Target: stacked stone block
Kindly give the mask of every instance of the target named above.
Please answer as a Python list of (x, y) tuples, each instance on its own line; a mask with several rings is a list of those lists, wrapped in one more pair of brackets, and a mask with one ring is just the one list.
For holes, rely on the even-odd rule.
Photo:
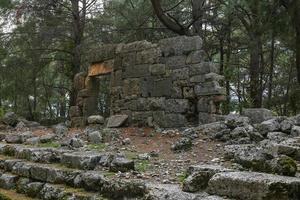
[[(202, 41), (199, 36), (191, 37), (181, 36), (179, 37), (164, 39), (155, 44), (145, 41), (140, 41), (128, 44), (110, 45), (102, 47), (102, 50), (91, 56), (91, 62), (108, 62), (113, 63), (113, 71), (111, 75), (111, 115), (118, 114), (127, 114), (129, 117), (129, 124), (143, 126), (156, 125), (162, 127), (180, 127), (188, 125), (189, 122), (194, 123), (196, 118), (202, 123), (213, 121), (219, 112), (218, 104), (223, 100), (224, 89), (218, 84), (223, 77), (218, 74), (218, 68), (212, 63), (203, 61)], [(91, 77), (85, 77), (85, 88), (81, 88), (78, 96), (79, 100), (84, 105), (78, 105), (82, 113), (83, 118), (90, 114), (90, 108), (86, 108), (85, 104), (91, 105), (94, 100), (87, 100), (96, 93), (97, 87), (87, 88), (89, 84), (86, 84)], [(83, 90), (86, 96), (81, 95)], [(82, 81), (79, 80), (74, 83)]]

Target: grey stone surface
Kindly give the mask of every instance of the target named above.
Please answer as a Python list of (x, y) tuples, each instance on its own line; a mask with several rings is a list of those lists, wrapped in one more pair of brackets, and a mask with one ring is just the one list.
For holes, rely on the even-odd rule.
[(14, 189), (16, 187), (16, 183), (18, 179), (18, 176), (10, 174), (2, 174), (0, 177), (0, 187), (6, 189)]
[(174, 143), (171, 147), (172, 150), (175, 151), (183, 151), (191, 149), (193, 145), (192, 142), (192, 140), (190, 138), (184, 137), (182, 138), (181, 138)]
[(94, 169), (97, 165), (103, 155), (103, 154), (88, 152), (81, 152), (83, 153), (77, 152), (74, 153), (66, 153), (62, 155), (62, 158), (61, 163), (66, 166), (75, 168), (80, 169)]
[(251, 123), (260, 123), (270, 119), (274, 117), (272, 112), (271, 111), (264, 108), (250, 108), (248, 109), (244, 109), (242, 113), (245, 116), (249, 117), (251, 121)]
[(300, 195), (300, 178), (290, 178), (282, 176), (267, 174), (263, 173), (247, 172), (223, 172), (215, 175), (210, 179), (208, 189), (209, 193), (223, 196), (227, 196), (233, 198), (249, 200), (262, 200), (267, 199), (294, 200), (298, 199)]
[(94, 131), (89, 133), (88, 134), (88, 141), (93, 144), (98, 144), (103, 142), (103, 138), (100, 132), (101, 131)]
[(121, 157), (118, 157), (118, 156), (114, 158), (111, 163), (110, 166), (109, 170), (113, 172), (126, 172), (132, 170), (136, 169), (135, 168), (134, 162), (133, 160), (129, 160), (125, 158)]
[(6, 124), (11, 126), (15, 126), (18, 122), (18, 118), (16, 114), (13, 112), (7, 112), (3, 117), (2, 121)]
[(228, 169), (224, 167), (217, 165), (196, 165), (188, 168), (187, 172), (188, 176), (184, 181), (183, 184), (183, 191), (190, 192), (195, 192), (203, 190), (208, 186), (208, 183), (212, 176), (216, 174), (216, 173), (233, 171), (232, 169)]
[(93, 116), (89, 116), (87, 120), (88, 124), (104, 124), (104, 117), (103, 117), (99, 115), (91, 115)]
[(128, 118), (128, 115), (113, 115), (115, 116), (111, 116), (108, 120), (107, 125), (108, 128), (114, 128), (119, 127), (123, 125), (124, 125), (124, 124)]

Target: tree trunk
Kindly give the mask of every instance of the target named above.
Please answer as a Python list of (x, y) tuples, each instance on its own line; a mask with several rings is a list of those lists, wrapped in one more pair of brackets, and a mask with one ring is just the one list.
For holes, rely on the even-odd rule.
[(270, 63), (269, 81), (268, 88), (268, 95), (267, 106), (270, 110), (271, 106), (272, 93), (273, 87), (273, 80), (274, 64), (275, 47), (275, 38), (274, 29), (272, 32), (271, 46)]
[(255, 108), (259, 108), (262, 106), (261, 97), (260, 78), (260, 55), (261, 45), (259, 36), (257, 34), (253, 34), (250, 38), (250, 43), (249, 47), (250, 55), (250, 64), (249, 68), (250, 80), (250, 97), (252, 102), (251, 106)]
[(193, 26), (194, 30), (197, 35), (202, 36), (202, 20), (204, 13), (203, 7), (205, 3), (205, 0), (192, 0), (192, 10), (193, 22), (194, 20)]
[[(74, 80), (74, 78), (76, 74), (80, 72), (81, 64), (81, 59), (82, 55), (81, 54), (81, 50), (83, 35), (84, 28), (85, 24), (86, 2), (85, 0), (80, 3), (84, 4), (81, 6), (83, 7), (80, 11), (79, 4), (79, 0), (71, 0), (72, 7), (73, 25), (73, 40), (74, 44), (72, 62), (72, 83)], [(76, 102), (77, 92), (73, 84), (70, 96), (70, 106), (72, 106), (76, 105)]]
[[(297, 78), (299, 86), (300, 86), (300, 25), (298, 25), (296, 32), (296, 64), (297, 74)], [(298, 23), (300, 23), (299, 21)]]

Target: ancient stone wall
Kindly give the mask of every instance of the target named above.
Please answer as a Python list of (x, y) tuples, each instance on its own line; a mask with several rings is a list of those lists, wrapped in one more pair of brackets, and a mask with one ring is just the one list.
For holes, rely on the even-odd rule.
[[(219, 113), (219, 104), (224, 98), (224, 89), (219, 85), (219, 81), (224, 77), (218, 75), (218, 67), (212, 63), (203, 61), (202, 40), (198, 37), (190, 37), (182, 36), (173, 38), (164, 39), (155, 44), (145, 41), (140, 41), (128, 44), (108, 45), (101, 47), (90, 59), (90, 63), (103, 63), (112, 67), (111, 78), (111, 115), (120, 114), (127, 114), (129, 117), (128, 123), (133, 125), (150, 126), (157, 125), (161, 127), (178, 127), (185, 126), (190, 123), (207, 123), (215, 120)], [(95, 101), (97, 101), (97, 86), (93, 83), (95, 77), (80, 73), (75, 79), (75, 86), (78, 90), (77, 106), (71, 108), (70, 115), (74, 124), (84, 121), (89, 115), (96, 114), (97, 110), (95, 106)]]

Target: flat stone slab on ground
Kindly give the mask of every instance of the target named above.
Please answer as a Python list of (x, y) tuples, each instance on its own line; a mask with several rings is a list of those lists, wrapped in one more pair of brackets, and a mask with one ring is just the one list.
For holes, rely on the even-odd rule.
[(66, 165), (64, 166), (80, 169), (94, 169), (100, 160), (103, 155), (103, 154), (96, 153), (92, 152), (76, 152), (72, 153), (66, 153), (62, 155), (62, 157), (61, 164)]
[(116, 128), (121, 126), (125, 123), (128, 118), (128, 115), (114, 115), (110, 117), (109, 117), (107, 125), (108, 128)]
[(224, 172), (214, 175), (210, 180), (208, 186), (208, 192), (211, 194), (246, 200), (265, 200), (269, 199), (276, 200), (299, 200), (300, 194), (300, 178), (281, 176), (263, 173), (249, 172)]

